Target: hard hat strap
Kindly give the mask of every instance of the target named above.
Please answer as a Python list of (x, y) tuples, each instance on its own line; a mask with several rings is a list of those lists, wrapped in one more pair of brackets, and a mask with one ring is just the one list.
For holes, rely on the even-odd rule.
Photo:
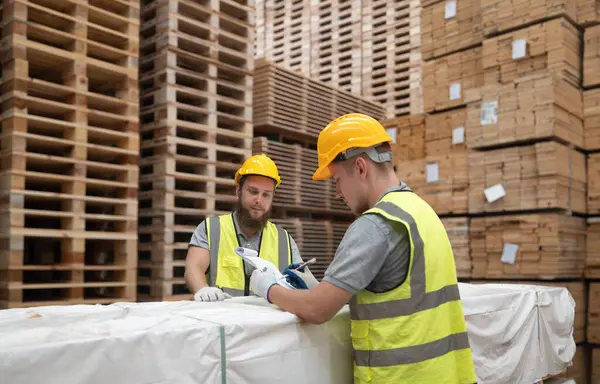
[(353, 148), (341, 153), (336, 157), (335, 161), (344, 161), (357, 156), (363, 153), (367, 154), (369, 158), (373, 161), (377, 163), (383, 163), (392, 161), (392, 153), (389, 151), (383, 152), (381, 153), (377, 152), (376, 147), (369, 147), (365, 148)]

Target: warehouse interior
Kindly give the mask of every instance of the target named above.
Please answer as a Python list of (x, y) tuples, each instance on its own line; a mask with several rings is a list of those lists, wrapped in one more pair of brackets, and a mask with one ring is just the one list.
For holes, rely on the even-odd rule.
[(2, 27), (2, 130), (0, 135), (3, 208), (0, 259), (0, 310), (51, 306), (192, 300), (184, 275), (188, 244), (196, 226), (207, 217), (231, 213), (237, 202), (234, 175), (246, 158), (263, 152), (276, 162), (282, 181), (274, 196), (271, 221), (284, 227), (294, 238), (304, 259), (317, 258), (311, 270), (320, 281), (348, 227), (355, 219), (331, 180), (315, 181), (311, 177), (317, 166), (317, 137), (331, 120), (348, 113), (364, 113), (379, 120), (390, 136), (396, 175), (432, 207), (442, 220), (452, 244), (459, 281), (472, 284), (509, 283), (567, 288), (575, 303), (573, 364), (560, 374), (578, 383), (600, 384), (600, 1), (589, 0), (275, 0), (4, 0), (0, 11)]

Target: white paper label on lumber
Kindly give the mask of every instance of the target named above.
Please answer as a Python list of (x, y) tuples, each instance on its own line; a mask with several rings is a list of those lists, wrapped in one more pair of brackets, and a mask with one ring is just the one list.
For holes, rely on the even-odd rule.
[(489, 102), (483, 102), (481, 109), (481, 125), (485, 125), (496, 124), (498, 121), (498, 101), (493, 101)]
[(486, 198), (489, 203), (491, 203), (505, 196), (506, 194), (505, 190), (502, 184), (498, 184), (491, 187), (485, 189), (484, 192)]
[(501, 257), (501, 261), (504, 263), (511, 264), (515, 264), (517, 251), (518, 251), (519, 247), (518, 245), (510, 243), (504, 243), (503, 252)]
[(526, 48), (527, 44), (525, 39), (521, 39), (513, 41), (512, 50), (512, 59), (514, 60), (525, 57), (526, 55)]
[(432, 164), (427, 164), (426, 167), (426, 179), (427, 183), (435, 182), (439, 181), (439, 166), (436, 162)]
[(459, 144), (464, 143), (464, 139), (465, 129), (464, 127), (457, 127), (453, 129), (452, 140), (452, 144)]
[(450, 85), (449, 94), (450, 92), (450, 100), (457, 100), (461, 98), (461, 84), (459, 83), (454, 83)]
[(388, 135), (392, 140), (392, 144), (395, 144), (396, 142), (397, 131), (396, 128), (388, 128), (390, 129), (386, 129), (386, 131)]
[(454, 18), (456, 15), (457, 7), (456, 0), (451, 0), (446, 2), (445, 9), (445, 19)]

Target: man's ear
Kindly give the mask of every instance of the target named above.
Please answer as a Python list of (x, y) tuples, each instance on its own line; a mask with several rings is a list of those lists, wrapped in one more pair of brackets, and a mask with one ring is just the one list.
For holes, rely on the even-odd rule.
[(355, 160), (355, 164), (358, 169), (359, 175), (363, 178), (365, 178), (367, 173), (367, 162), (363, 157), (359, 157)]

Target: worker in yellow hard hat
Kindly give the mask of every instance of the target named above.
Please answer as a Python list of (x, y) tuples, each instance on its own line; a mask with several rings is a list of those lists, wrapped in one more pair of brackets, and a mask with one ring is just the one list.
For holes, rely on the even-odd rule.
[(452, 248), (443, 224), (431, 207), (396, 176), (392, 163), (390, 138), (381, 124), (370, 116), (355, 113), (339, 117), (327, 125), (318, 136), (318, 168), (312, 178), (317, 180), (332, 178), (338, 194), (358, 217), (347, 230), (322, 281), (309, 290), (291, 290), (277, 284), (272, 273), (256, 269), (250, 278), (253, 292), (310, 323), (323, 323), (331, 319), (346, 303), (350, 303), (352, 341), (354, 352), (354, 383), (428, 383), (443, 384), (476, 383), (476, 376), (459, 291)]
[(233, 213), (219, 216), (209, 217), (197, 226), (190, 240), (186, 260), (185, 278), (188, 286), (196, 301), (220, 301), (233, 296), (246, 296), (250, 293), (249, 278), (253, 268), (235, 253), (235, 249), (241, 247), (258, 252), (258, 256), (271, 262), (283, 272), (302, 262), (299, 250), (295, 242), (286, 230), (269, 221), (274, 194), (281, 181), (276, 165), (271, 159), (263, 154), (249, 157), (235, 174), (237, 205)]

